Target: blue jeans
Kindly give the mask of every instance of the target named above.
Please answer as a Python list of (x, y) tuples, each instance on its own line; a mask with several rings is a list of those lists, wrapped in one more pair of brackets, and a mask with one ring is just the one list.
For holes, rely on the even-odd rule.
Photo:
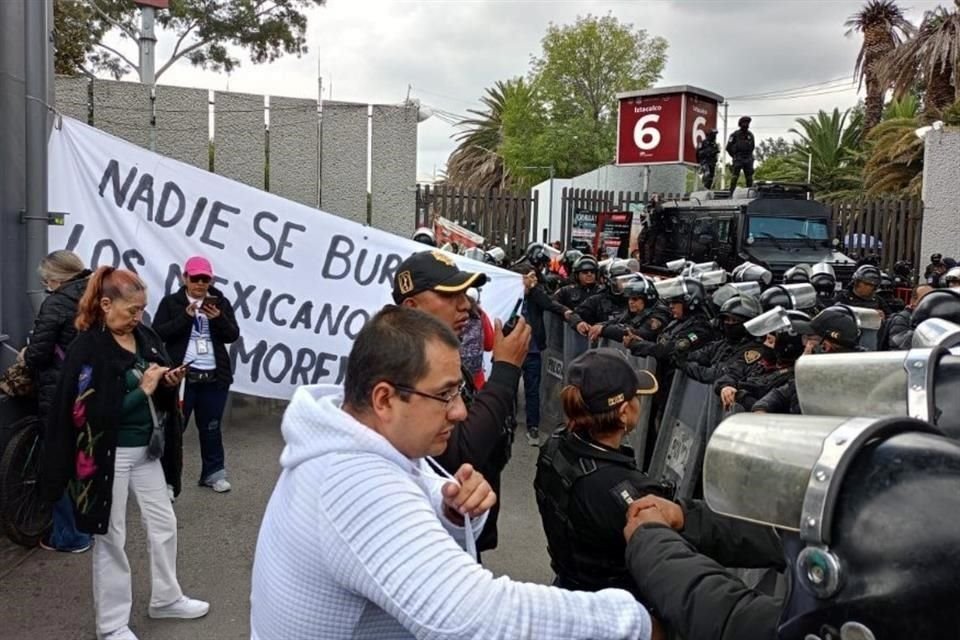
[(540, 395), (541, 365), (541, 354), (537, 352), (528, 352), (522, 366), (522, 371), (525, 393), (526, 429), (539, 428), (540, 418)]
[(218, 480), (226, 478), (224, 449), (222, 441), (221, 423), (229, 390), (216, 382), (186, 383), (184, 397), (184, 424), (188, 423), (192, 413), (196, 411), (196, 423), (198, 430), (202, 462), (200, 485), (211, 485)]
[(53, 526), (47, 538), (47, 545), (61, 551), (73, 551), (87, 547), (91, 544), (92, 536), (79, 531), (76, 526), (73, 502), (66, 492), (53, 506)]

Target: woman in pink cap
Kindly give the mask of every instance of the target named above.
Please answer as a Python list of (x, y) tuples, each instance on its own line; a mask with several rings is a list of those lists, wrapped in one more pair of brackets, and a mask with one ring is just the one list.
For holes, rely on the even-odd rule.
[(217, 288), (212, 286), (213, 269), (209, 259), (195, 255), (186, 261), (183, 271), (183, 285), (178, 291), (163, 298), (154, 316), (153, 328), (163, 339), (171, 358), (188, 366), (184, 392), (183, 405), (185, 424), (195, 410), (201, 451), (202, 465), (199, 483), (221, 494), (232, 488), (226, 474), (224, 449), (222, 441), (221, 422), (233, 374), (226, 346), (239, 338), (239, 330), (232, 305)]

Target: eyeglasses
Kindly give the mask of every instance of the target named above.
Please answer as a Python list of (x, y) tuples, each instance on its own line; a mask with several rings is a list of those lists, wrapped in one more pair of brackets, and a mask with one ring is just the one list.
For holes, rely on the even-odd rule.
[(444, 404), (447, 411), (452, 407), (456, 400), (462, 396), (466, 389), (466, 382), (462, 382), (456, 389), (442, 396), (423, 392), (409, 386), (397, 384), (392, 382), (387, 382), (399, 391), (431, 399)]
[(198, 283), (205, 284), (211, 282), (211, 277), (204, 275), (198, 275), (196, 276), (188, 276), (189, 281), (193, 283)]

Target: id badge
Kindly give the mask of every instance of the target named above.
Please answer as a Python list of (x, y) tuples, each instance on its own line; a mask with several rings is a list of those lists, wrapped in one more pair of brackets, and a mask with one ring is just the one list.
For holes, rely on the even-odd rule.
[(209, 353), (209, 346), (208, 342), (206, 338), (197, 338), (196, 343), (196, 350), (198, 355), (205, 355)]

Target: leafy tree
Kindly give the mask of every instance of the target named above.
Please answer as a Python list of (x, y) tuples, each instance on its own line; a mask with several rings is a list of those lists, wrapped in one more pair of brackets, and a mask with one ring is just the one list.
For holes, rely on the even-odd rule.
[(792, 144), (782, 137), (774, 138), (770, 137), (760, 141), (755, 150), (755, 160), (760, 165), (773, 158), (787, 156), (792, 150)]
[(942, 7), (926, 12), (918, 32), (894, 51), (885, 62), (884, 69), (895, 89), (897, 96), (903, 96), (919, 85), (924, 86), (924, 109), (927, 121), (937, 116), (941, 111), (960, 99), (960, 10), (960, 0), (954, 0), (955, 9), (951, 11)]
[[(156, 20), (160, 33), (170, 32), (177, 38), (170, 58), (155, 69), (157, 79), (178, 60), (186, 59), (195, 66), (216, 71), (230, 72), (241, 63), (228, 49), (229, 45), (245, 48), (254, 64), (274, 61), (285, 53), (301, 55), (307, 52), (305, 8), (324, 5), (325, 0), (170, 0), (169, 10), (157, 10)], [(139, 38), (139, 10), (131, 0), (56, 0), (54, 6), (56, 50), (55, 67), (58, 73), (70, 74), (106, 72), (118, 79), (130, 72), (140, 73), (135, 49), (127, 53), (103, 43), (106, 34), (117, 32), (125, 43), (136, 44)]]
[(884, 61), (894, 49), (915, 32), (915, 28), (905, 17), (895, 0), (867, 0), (859, 12), (851, 16), (844, 25), (848, 28), (847, 37), (854, 32), (863, 33), (863, 42), (856, 61), (854, 73), (861, 85), (866, 84), (866, 114), (863, 128), (868, 131), (881, 120), (885, 94), (889, 86), (889, 81), (882, 72), (882, 66)]
[(566, 177), (580, 174), (612, 161), (615, 149), (617, 106), (616, 93), (647, 88), (660, 78), (666, 61), (667, 41), (661, 37), (653, 36), (608, 14), (602, 17), (591, 16), (578, 17), (574, 25), (559, 26), (551, 23), (542, 41), (542, 55), (532, 57), (530, 77), (542, 96), (548, 116), (551, 144), (543, 150), (551, 165), (558, 167), (557, 176)]
[(807, 182), (808, 163), (812, 163), (811, 184), (816, 192), (826, 198), (841, 198), (861, 195), (863, 190), (862, 161), (858, 152), (861, 146), (863, 131), (863, 117), (846, 109), (842, 114), (837, 108), (831, 114), (820, 110), (815, 117), (797, 119), (797, 127), (789, 131), (799, 137), (792, 152), (784, 158), (777, 179), (799, 182)]
[(919, 196), (921, 191), (924, 145), (922, 140), (915, 135), (915, 131), (920, 125), (920, 102), (915, 96), (909, 95), (900, 100), (894, 100), (885, 107), (884, 120), (867, 135), (868, 150), (864, 173), (864, 182), (867, 195), (871, 197), (886, 196), (908, 197)]

